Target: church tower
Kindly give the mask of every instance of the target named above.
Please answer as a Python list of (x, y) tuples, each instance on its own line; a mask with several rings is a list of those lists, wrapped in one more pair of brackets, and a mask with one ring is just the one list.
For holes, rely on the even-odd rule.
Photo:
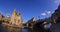
[(15, 24), (16, 20), (15, 21), (16, 9), (14, 9), (12, 13), (12, 15), (11, 19), (10, 24)]
[(0, 12), (0, 20), (2, 20), (2, 14)]
[(16, 9), (14, 9), (12, 13), (12, 15), (11, 19), (10, 24), (15, 25), (21, 26), (22, 24), (22, 19), (21, 14), (16, 12)]
[(22, 18), (21, 13), (18, 12), (16, 16), (16, 22), (17, 20), (16, 24), (22, 26)]

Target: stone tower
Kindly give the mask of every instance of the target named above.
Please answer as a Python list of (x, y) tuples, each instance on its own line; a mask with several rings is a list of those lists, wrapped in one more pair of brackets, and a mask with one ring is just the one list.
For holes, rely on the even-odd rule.
[(14, 9), (12, 13), (12, 15), (11, 19), (10, 24), (15, 25), (22, 26), (22, 18), (21, 14), (16, 12), (16, 9)]
[(2, 14), (0, 12), (0, 20), (2, 20)]

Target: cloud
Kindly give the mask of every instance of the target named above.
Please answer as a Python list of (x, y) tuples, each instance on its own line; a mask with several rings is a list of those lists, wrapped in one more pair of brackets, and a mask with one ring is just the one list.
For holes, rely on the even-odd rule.
[(51, 14), (51, 11), (47, 11), (47, 14)]
[(42, 16), (45, 16), (47, 14), (45, 13), (41, 13)]
[(52, 14), (53, 12), (54, 11), (46, 10), (45, 9), (46, 14)]
[(59, 4), (60, 2), (60, 0), (54, 0), (55, 5), (56, 4)]
[(42, 16), (51, 15), (53, 12), (54, 11), (46, 10), (45, 12), (41, 13)]

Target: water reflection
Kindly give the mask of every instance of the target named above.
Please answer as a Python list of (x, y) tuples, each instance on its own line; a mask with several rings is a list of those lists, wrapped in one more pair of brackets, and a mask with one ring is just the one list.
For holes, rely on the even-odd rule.
[(23, 29), (19, 32), (32, 32), (32, 30), (28, 29)]
[(30, 29), (22, 29), (13, 27), (9, 27), (4, 25), (0, 25), (0, 32), (32, 32), (32, 30)]

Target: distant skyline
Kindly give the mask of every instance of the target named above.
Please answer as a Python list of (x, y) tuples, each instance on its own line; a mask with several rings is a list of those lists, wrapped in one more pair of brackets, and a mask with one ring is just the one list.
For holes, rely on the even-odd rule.
[(60, 0), (0, 0), (0, 11), (5, 17), (6, 13), (7, 10), (10, 17), (12, 15), (12, 11), (13, 11), (15, 7), (16, 9), (16, 11), (21, 13), (23, 21), (25, 21), (25, 22), (34, 17), (36, 17), (38, 20), (39, 18), (42, 19), (52, 16), (51, 15), (57, 8), (60, 2)]

